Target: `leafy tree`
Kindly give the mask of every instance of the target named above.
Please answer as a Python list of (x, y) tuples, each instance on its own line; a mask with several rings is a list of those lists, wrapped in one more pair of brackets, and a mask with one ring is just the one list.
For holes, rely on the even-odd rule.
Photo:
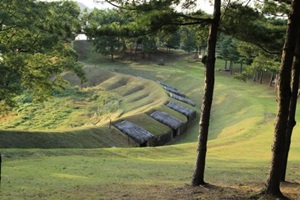
[(292, 67), (297, 40), (298, 34), (300, 30), (300, 2), (296, 0), (293, 0), (291, 6), (291, 10), (288, 21), (286, 33), (285, 41), (282, 54), (282, 58), (281, 63), (278, 80), (278, 92), (277, 96), (278, 108), (275, 127), (274, 134), (274, 142), (272, 150), (272, 160), (266, 187), (264, 191), (266, 193), (277, 197), (282, 198), (283, 196), (280, 190), (280, 182), (282, 174), (282, 163), (284, 156), (284, 152), (286, 148), (286, 131), (288, 127), (289, 112), (291, 112), (290, 108), (291, 96), (292, 93), (290, 85), (291, 85), (291, 75)]
[(102, 10), (94, 9), (87, 18), (88, 21), (85, 23), (89, 24), (84, 28), (84, 31), (89, 38), (93, 38), (92, 40), (95, 46), (95, 50), (101, 54), (106, 55), (110, 55), (112, 60), (114, 59), (114, 55), (125, 45), (121, 38), (122, 36), (121, 30), (121, 26), (126, 23), (126, 20), (122, 19), (120, 14), (118, 10), (114, 9)]
[(263, 14), (256, 9), (236, 3), (231, 3), (227, 8), (225, 12), (222, 24), (221, 30), (226, 34), (230, 35), (235, 38), (241, 41), (246, 42), (253, 44), (257, 46), (262, 50), (267, 53), (276, 55), (280, 55), (283, 42), (284, 35), (285, 29), (285, 20), (274, 19), (265, 17)]
[(181, 36), (181, 40), (182, 44), (181, 43), (181, 48), (189, 53), (195, 50), (199, 47), (198, 42), (199, 44), (199, 39), (198, 39), (196, 30), (192, 29), (194, 28), (187, 27), (183, 27), (180, 31)]
[(259, 54), (259, 55), (255, 57), (250, 67), (251, 69), (252, 67), (253, 77), (253, 81), (256, 81), (258, 77), (259, 81), (259, 83), (262, 84), (264, 73), (269, 71), (272, 73), (277, 73), (278, 68), (279, 64), (277, 61), (271, 58), (270, 57), (270, 56), (263, 54)]
[(164, 46), (168, 49), (178, 49), (180, 47), (181, 39), (181, 34), (179, 30), (177, 30), (173, 32), (169, 32), (169, 30), (164, 30), (166, 31), (160, 31), (162, 32), (158, 34), (160, 39), (160, 41), (163, 45)]
[(207, 58), (205, 64), (206, 71), (205, 74), (204, 98), (203, 98), (201, 114), (199, 132), (198, 150), (195, 169), (192, 180), (192, 185), (194, 186), (201, 185), (205, 184), (204, 177), (205, 166), (207, 147), (208, 133), (211, 107), (212, 103), (214, 87), (214, 82), (215, 60), (215, 52), (217, 40), (217, 36), (219, 27), (221, 12), (220, 8), (221, 8), (221, 0), (214, 0), (214, 11), (212, 20), (210, 26), (208, 41), (208, 51)]
[(61, 76), (62, 72), (72, 70), (80, 77), (83, 79), (84, 75), (80, 65), (76, 62), (77, 56), (72, 47), (71, 41), (74, 40), (76, 32), (80, 31), (80, 25), (78, 18), (80, 11), (76, 4), (72, 2), (57, 2), (47, 3), (33, 0), (23, 1), (14, 0), (10, 1), (6, 0), (0, 2), (0, 51), (1, 55), (0, 68), (2, 77), (0, 81), (0, 101), (2, 105), (15, 106), (14, 97), (26, 90), (32, 94), (36, 100), (45, 100), (55, 89), (64, 87), (66, 83)]
[(149, 36), (143, 36), (142, 39), (142, 49), (144, 53), (144, 54), (148, 54), (150, 58), (151, 56), (151, 54), (155, 52), (157, 49), (157, 39), (156, 37), (152, 35), (147, 35)]
[(219, 53), (222, 59), (223, 58), (225, 61), (225, 65), (224, 70), (228, 71), (227, 66), (227, 61), (230, 61), (230, 65), (229, 70), (231, 74), (232, 72), (233, 63), (238, 61), (240, 56), (238, 50), (237, 51), (237, 46), (235, 42), (234, 41), (231, 36), (229, 36), (223, 35), (222, 39), (220, 40), (219, 47)]
[(292, 76), (291, 85), (292, 93), (289, 110), (288, 122), (286, 132), (286, 136), (284, 154), (282, 165), (282, 173), (280, 178), (281, 182), (286, 180), (286, 173), (288, 160), (289, 150), (290, 150), (291, 138), (294, 126), (296, 125), (295, 117), (298, 98), (299, 85), (300, 67), (300, 32), (299, 30), (298, 34), (296, 46), (294, 62), (292, 68)]
[(205, 55), (206, 53), (207, 43), (208, 33), (208, 29), (202, 25), (200, 25), (199, 29), (197, 31), (198, 35), (196, 36), (198, 36), (199, 50), (198, 55), (201, 55), (201, 57)]
[(239, 59), (241, 66), (240, 73), (244, 72), (243, 71), (243, 64), (251, 65), (251, 62), (252, 64), (254, 58), (258, 55), (259, 49), (259, 48), (254, 45), (253, 44), (241, 41), (240, 40), (237, 46), (237, 52), (238, 50), (240, 57), (240, 61)]

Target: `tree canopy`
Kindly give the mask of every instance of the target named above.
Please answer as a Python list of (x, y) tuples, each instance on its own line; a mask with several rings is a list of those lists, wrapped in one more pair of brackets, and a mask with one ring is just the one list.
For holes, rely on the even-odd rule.
[(77, 56), (72, 47), (72, 42), (75, 38), (76, 33), (80, 31), (80, 22), (78, 17), (80, 13), (78, 6), (73, 2), (53, 2), (49, 3), (32, 0), (25, 1), (11, 0), (0, 0), (0, 50), (1, 56), (0, 69), (2, 77), (0, 83), (0, 101), (2, 105), (14, 106), (14, 97), (24, 91), (28, 91), (34, 96), (36, 100), (45, 100), (55, 89), (64, 87), (66, 83), (61, 77), (61, 73), (65, 71), (72, 71), (82, 78), (84, 77), (81, 67), (77, 62)]

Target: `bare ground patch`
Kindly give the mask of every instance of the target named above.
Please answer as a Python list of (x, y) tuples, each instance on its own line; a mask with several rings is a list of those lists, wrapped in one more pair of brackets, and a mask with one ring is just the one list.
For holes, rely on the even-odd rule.
[(93, 186), (88, 188), (82, 187), (78, 187), (74, 188), (74, 191), (64, 191), (73, 195), (78, 199), (82, 197), (89, 198), (98, 197), (98, 199), (103, 199), (110, 200), (114, 199), (129, 200), (154, 200), (203, 200), (237, 200), (250, 199), (257, 192), (248, 188), (246, 189), (242, 187), (240, 188), (225, 187), (214, 185), (210, 185), (193, 187), (189, 185), (182, 186), (182, 187), (166, 185), (150, 185), (148, 186), (144, 185), (140, 186), (136, 185), (131, 185), (130, 183), (125, 185), (117, 184), (109, 185)]

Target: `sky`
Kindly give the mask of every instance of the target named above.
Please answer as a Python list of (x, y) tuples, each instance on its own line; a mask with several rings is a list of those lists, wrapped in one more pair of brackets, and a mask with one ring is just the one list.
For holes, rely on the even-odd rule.
[[(109, 4), (107, 3), (97, 3), (93, 0), (73, 0), (79, 2), (83, 4), (92, 9), (96, 7), (96, 8), (100, 9), (111, 8), (113, 7)], [(213, 8), (211, 4), (210, 6), (209, 0), (200, 0), (202, 1), (197, 1), (197, 5), (198, 4), (196, 8), (200, 8), (208, 13), (212, 14), (213, 12)], [(57, 1), (55, 0), (39, 0), (42, 1)], [(102, 1), (101, 0), (97, 0), (100, 1)], [(103, 1), (105, 0), (102, 0)]]
[[(111, 8), (112, 6), (106, 3), (95, 3), (94, 0), (77, 0), (77, 1), (82, 3), (88, 7), (92, 9), (93, 8), (95, 7), (100, 9), (103, 8), (101, 9), (107, 8)], [(213, 13), (213, 9), (211, 5), (208, 2), (208, 0), (201, 0), (203, 1), (198, 1), (199, 3), (198, 2), (198, 7), (201, 7), (203, 11), (204, 10), (209, 13)]]
[(94, 0), (77, 0), (77, 2), (79, 2), (83, 4), (92, 9), (92, 8), (96, 7), (97, 8), (106, 8), (111, 7), (109, 4), (105, 3), (106, 4), (102, 3), (95, 3)]

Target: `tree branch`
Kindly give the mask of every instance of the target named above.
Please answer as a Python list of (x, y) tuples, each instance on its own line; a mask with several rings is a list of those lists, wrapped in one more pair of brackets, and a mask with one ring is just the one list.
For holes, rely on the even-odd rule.
[(269, 54), (277, 55), (281, 55), (281, 52), (272, 51), (274, 52), (267, 50), (269, 49), (264, 48), (264, 46), (257, 42), (252, 41), (251, 43), (252, 43), (257, 46), (264, 51)]

